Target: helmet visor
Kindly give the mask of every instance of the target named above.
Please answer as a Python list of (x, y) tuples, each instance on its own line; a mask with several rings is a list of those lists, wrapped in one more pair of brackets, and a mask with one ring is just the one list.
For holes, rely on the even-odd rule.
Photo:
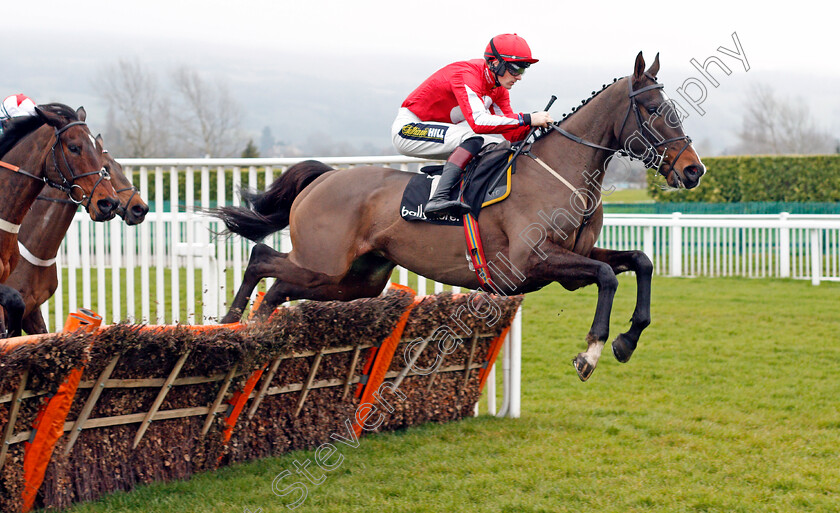
[(505, 64), (507, 70), (514, 76), (522, 76), (530, 65), (530, 64), (526, 62), (514, 62), (506, 61)]

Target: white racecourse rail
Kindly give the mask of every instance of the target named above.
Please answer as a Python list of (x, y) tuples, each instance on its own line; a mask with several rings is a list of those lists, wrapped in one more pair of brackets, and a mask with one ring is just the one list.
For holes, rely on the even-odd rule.
[[(263, 187), (301, 158), (275, 158), (267, 159), (121, 159), (125, 172), (152, 208), (143, 225), (128, 227), (118, 219), (105, 223), (92, 223), (87, 215), (78, 212), (59, 253), (58, 262), (64, 273), (56, 295), (43, 309), (48, 326), (61, 326), (67, 313), (82, 307), (94, 309), (109, 322), (125, 319), (157, 323), (208, 323), (221, 316), (240, 283), (252, 243), (238, 237), (218, 238), (212, 235), (222, 229), (214, 219), (195, 213), (193, 208), (240, 203), (236, 191), (242, 186), (253, 188)], [(840, 280), (840, 216), (739, 216), (675, 215), (606, 215), (599, 246), (614, 249), (641, 249), (651, 257), (657, 274), (672, 276), (734, 276), (800, 278), (813, 280)], [(503, 358), (505, 392), (499, 415), (519, 416), (521, 316), (518, 312)], [(399, 156), (381, 157), (317, 158), (323, 162), (339, 168), (372, 163), (410, 171), (429, 161)], [(418, 278), (416, 285), (419, 294), (443, 291), (445, 286)], [(291, 245), (286, 230), (266, 242), (286, 252)], [(495, 413), (495, 380), (489, 382), (490, 413)], [(409, 272), (400, 268), (397, 274), (399, 283), (409, 284)], [(155, 190), (150, 198), (150, 184)]]

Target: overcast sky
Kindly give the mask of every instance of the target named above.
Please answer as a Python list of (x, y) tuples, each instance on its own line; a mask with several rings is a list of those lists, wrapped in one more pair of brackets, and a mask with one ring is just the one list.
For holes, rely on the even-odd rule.
[[(752, 8), (733, 1), (669, 2), (585, 2), (485, 0), (481, 2), (425, 1), (245, 0), (159, 1), (34, 0), (4, 18), (4, 60), (9, 64), (0, 76), (0, 95), (25, 91), (37, 100), (102, 106), (95, 84), (97, 72), (118, 59), (140, 58), (161, 71), (183, 63), (231, 83), (244, 107), (246, 128), (255, 133), (268, 124), (281, 137), (298, 140), (323, 129), (335, 132), (326, 120), (339, 117), (346, 132), (371, 132), (370, 139), (386, 141), (392, 115), (409, 91), (437, 68), (457, 59), (479, 58), (491, 35), (513, 31), (527, 39), (535, 56), (541, 60), (511, 92), (514, 110), (540, 110), (551, 93), (560, 97), (553, 111), (558, 115), (613, 77), (629, 74), (637, 51), (642, 50), (649, 63), (658, 51), (663, 66), (659, 76), (670, 96), (680, 101), (677, 89), (689, 78), (702, 78), (689, 59), (705, 62), (713, 54), (730, 66), (731, 76), (714, 69), (720, 87), (709, 89), (703, 108), (706, 113), (685, 121), (688, 134), (695, 130), (717, 147), (724, 145), (741, 122), (736, 102), (743, 100), (753, 82), (771, 83), (781, 94), (804, 98), (819, 121), (828, 129), (840, 134), (840, 100), (835, 92), (840, 70), (837, 4), (799, 1), (782, 10), (765, 1)], [(735, 51), (732, 34), (737, 33), (750, 67), (717, 51), (722, 46)], [(359, 119), (360, 131), (347, 125)]]

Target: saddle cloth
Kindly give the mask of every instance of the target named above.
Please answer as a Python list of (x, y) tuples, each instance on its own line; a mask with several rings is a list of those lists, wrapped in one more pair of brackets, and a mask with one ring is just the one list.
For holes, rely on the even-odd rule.
[[(462, 186), (464, 190), (463, 201), (470, 205), (472, 215), (477, 218), (482, 208), (501, 201), (509, 196), (511, 188), (511, 174), (515, 172), (515, 166), (509, 161), (513, 153), (509, 144), (499, 144), (482, 153), (468, 165)], [(400, 216), (408, 221), (447, 225), (462, 225), (461, 216), (428, 217), (424, 212), (425, 206), (430, 198), (433, 187), (439, 181), (443, 165), (424, 167), (421, 174), (412, 177), (404, 191), (400, 206)], [(450, 199), (457, 199), (460, 193), (459, 188), (453, 188), (450, 194)]]

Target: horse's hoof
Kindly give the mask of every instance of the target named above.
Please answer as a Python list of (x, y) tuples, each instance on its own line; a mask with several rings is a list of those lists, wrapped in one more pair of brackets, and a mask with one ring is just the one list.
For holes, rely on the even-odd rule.
[(588, 362), (584, 356), (582, 352), (575, 357), (572, 362), (574, 366), (581, 381), (587, 381), (594, 371), (595, 367)]
[(624, 334), (620, 334), (612, 343), (612, 347), (615, 358), (622, 363), (626, 363), (632, 355), (636, 347), (636, 344), (630, 341)]

